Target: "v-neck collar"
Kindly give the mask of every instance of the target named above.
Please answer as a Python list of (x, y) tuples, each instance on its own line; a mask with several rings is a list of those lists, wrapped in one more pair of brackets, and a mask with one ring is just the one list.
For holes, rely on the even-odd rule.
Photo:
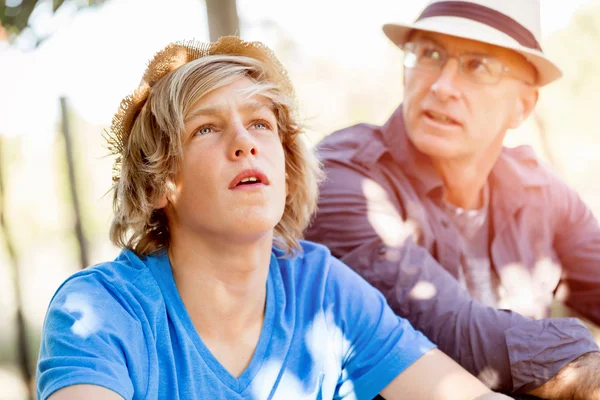
[(163, 293), (167, 309), (170, 314), (171, 319), (179, 321), (190, 338), (202, 359), (223, 384), (238, 393), (242, 393), (250, 384), (260, 370), (268, 350), (273, 330), (275, 316), (277, 312), (276, 307), (276, 295), (275, 290), (280, 290), (279, 285), (274, 284), (273, 280), (276, 275), (276, 268), (278, 268), (278, 260), (272, 251), (267, 281), (265, 315), (261, 332), (258, 343), (248, 366), (238, 378), (234, 377), (216, 358), (204, 343), (197, 331), (187, 311), (176, 286), (167, 252), (163, 252), (159, 255), (150, 257), (154, 262), (149, 263)]

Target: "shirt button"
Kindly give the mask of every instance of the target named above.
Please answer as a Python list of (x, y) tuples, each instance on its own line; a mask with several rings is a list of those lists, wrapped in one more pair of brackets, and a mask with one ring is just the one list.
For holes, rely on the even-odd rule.
[(378, 254), (382, 255), (386, 254), (387, 251), (387, 247), (386, 246), (382, 246), (378, 248)]

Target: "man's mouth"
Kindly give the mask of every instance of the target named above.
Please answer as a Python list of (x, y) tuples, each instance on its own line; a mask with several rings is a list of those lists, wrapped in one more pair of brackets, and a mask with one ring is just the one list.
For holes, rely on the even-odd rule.
[(432, 111), (428, 110), (424, 112), (425, 116), (435, 121), (443, 124), (454, 125), (460, 125), (460, 122), (444, 114), (442, 114)]

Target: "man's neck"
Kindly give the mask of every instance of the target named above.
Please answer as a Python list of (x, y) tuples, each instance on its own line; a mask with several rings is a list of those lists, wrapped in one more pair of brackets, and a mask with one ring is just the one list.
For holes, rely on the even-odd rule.
[(172, 266), (174, 279), (181, 297), (192, 320), (201, 336), (206, 337), (234, 338), (252, 326), (262, 325), (266, 299), (266, 284), (270, 262), (273, 236), (271, 232), (263, 237), (239, 244), (234, 240), (222, 238), (218, 240), (192, 240), (188, 236), (181, 241), (176, 234), (172, 239), (169, 255)]
[(436, 169), (441, 176), (444, 183), (443, 199), (447, 202), (456, 206), (467, 210), (483, 208), (483, 189), (487, 180), (487, 175), (483, 176), (475, 171), (458, 168), (454, 168), (445, 164), (444, 167), (436, 167)]
[(496, 135), (494, 139), (487, 148), (476, 153), (450, 159), (435, 158), (430, 157), (434, 168), (442, 179), (444, 186), (444, 200), (458, 207), (465, 209), (480, 209), (484, 204), (483, 188), (485, 187), (490, 174), (502, 151), (503, 145), (502, 145), (506, 132), (504, 129), (503, 133)]
[(465, 209), (481, 209), (484, 205), (484, 195), (483, 191), (494, 164), (498, 157), (499, 150), (495, 156), (491, 154), (487, 157), (481, 157), (474, 159), (438, 160), (432, 160), (434, 168), (442, 179), (444, 186), (444, 200), (458, 207)]

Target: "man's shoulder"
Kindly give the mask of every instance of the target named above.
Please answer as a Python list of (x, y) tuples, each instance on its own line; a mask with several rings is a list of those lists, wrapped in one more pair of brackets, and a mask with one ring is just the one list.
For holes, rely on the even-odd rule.
[(562, 180), (548, 163), (539, 157), (531, 146), (527, 145), (523, 145), (512, 148), (504, 148), (501, 157), (505, 164), (518, 178), (521, 183), (524, 187), (539, 187), (552, 186), (555, 184), (565, 184)]
[(503, 156), (507, 157), (528, 166), (535, 166), (540, 164), (540, 160), (532, 146), (528, 145), (520, 145), (515, 147), (504, 147), (502, 152)]
[(381, 133), (381, 127), (376, 125), (364, 123), (360, 123), (334, 132), (322, 139), (317, 146), (317, 150), (321, 159), (326, 160), (340, 160), (345, 159), (350, 160), (363, 151), (368, 146), (378, 145), (384, 147), (383, 135)]

